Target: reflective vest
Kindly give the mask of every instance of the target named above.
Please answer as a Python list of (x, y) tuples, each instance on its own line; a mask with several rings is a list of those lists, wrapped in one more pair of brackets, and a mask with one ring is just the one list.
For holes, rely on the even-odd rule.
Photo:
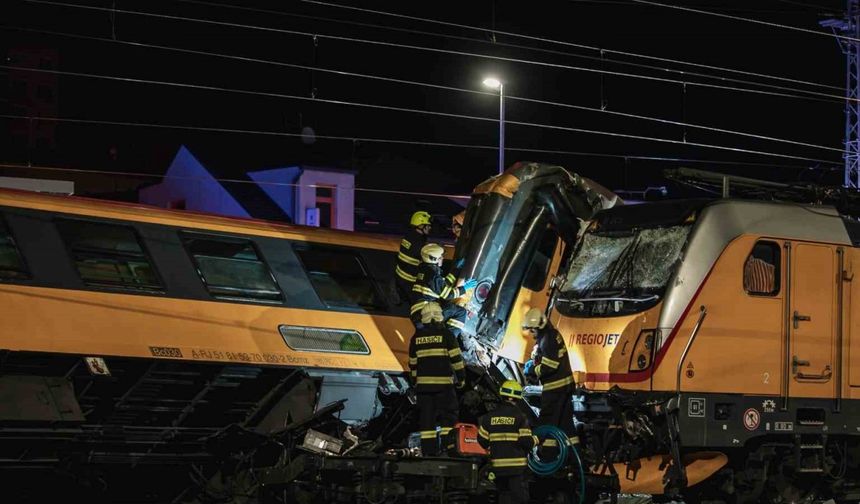
[(561, 389), (573, 385), (573, 379), (566, 347), (560, 333), (548, 323), (544, 328), (539, 330), (537, 338), (538, 351), (535, 360), (535, 373), (541, 383), (544, 392)]
[(479, 419), (478, 443), (489, 451), (492, 470), (496, 475), (515, 474), (520, 473), (525, 470), (527, 463), (527, 454), (538, 442), (537, 437), (533, 435), (527, 420), (522, 412), (514, 405), (506, 401), (497, 408)]
[(435, 323), (416, 331), (410, 342), (409, 351), (409, 363), (410, 371), (418, 392), (434, 392), (454, 385), (454, 374), (461, 383), (465, 381), (465, 367), (458, 341), (445, 326)]
[(441, 301), (449, 301), (464, 295), (465, 291), (462, 287), (455, 287), (454, 284), (456, 280), (452, 274), (445, 276), (442, 275), (441, 267), (433, 264), (422, 263), (418, 269), (415, 282), (412, 288), (412, 304), (410, 310), (410, 315), (413, 316), (418, 312), (429, 302), (436, 302), (442, 304)]
[(395, 273), (398, 279), (406, 283), (411, 284), (415, 282), (417, 272), (421, 263), (420, 250), (426, 243), (427, 239), (426, 235), (418, 233), (415, 228), (411, 228), (401, 240), (395, 268)]

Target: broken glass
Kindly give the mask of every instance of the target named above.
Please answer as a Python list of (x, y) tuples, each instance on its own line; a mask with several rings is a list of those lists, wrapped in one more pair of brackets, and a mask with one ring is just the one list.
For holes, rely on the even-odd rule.
[[(683, 248), (690, 230), (690, 225), (672, 227), (639, 229), (620, 233), (616, 232), (603, 234), (596, 232), (585, 234), (580, 247), (573, 259), (562, 289), (562, 299), (578, 303), (593, 301), (620, 301), (628, 304), (656, 300), (662, 292), (680, 260)], [(620, 311), (621, 307), (616, 303), (613, 311)]]

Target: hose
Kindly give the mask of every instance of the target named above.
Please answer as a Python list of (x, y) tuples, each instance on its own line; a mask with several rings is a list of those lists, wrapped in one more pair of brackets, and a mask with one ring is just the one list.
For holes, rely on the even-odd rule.
[(533, 434), (540, 439), (555, 439), (559, 449), (559, 453), (556, 459), (550, 462), (545, 462), (539, 459), (535, 450), (529, 453), (528, 458), (528, 466), (534, 473), (540, 476), (549, 476), (566, 466), (569, 455), (568, 450), (572, 451), (576, 460), (579, 473), (580, 484), (579, 499), (579, 504), (583, 504), (585, 497), (585, 476), (582, 461), (575, 445), (570, 444), (568, 436), (565, 432), (558, 427), (553, 425), (541, 425), (533, 430)]

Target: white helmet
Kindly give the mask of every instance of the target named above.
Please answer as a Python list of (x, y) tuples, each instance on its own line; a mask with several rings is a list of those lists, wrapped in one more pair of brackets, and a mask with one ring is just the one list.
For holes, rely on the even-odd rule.
[(433, 264), (441, 265), (444, 252), (443, 247), (435, 243), (428, 243), (422, 247), (421, 251), (420, 251), (423, 262)]
[(441, 322), (443, 319), (443, 312), (441, 307), (438, 303), (432, 302), (428, 302), (421, 310), (421, 320), (423, 324), (428, 324), (432, 322)]
[(547, 321), (545, 315), (540, 309), (536, 308), (530, 308), (526, 313), (523, 319), (522, 324), (522, 328), (525, 329), (536, 328), (541, 329), (545, 327)]

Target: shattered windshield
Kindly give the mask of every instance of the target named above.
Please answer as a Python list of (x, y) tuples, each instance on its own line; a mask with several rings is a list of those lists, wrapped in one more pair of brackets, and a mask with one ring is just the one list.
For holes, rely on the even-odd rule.
[(570, 304), (570, 310), (579, 315), (603, 315), (628, 313), (645, 309), (658, 301), (678, 263), (690, 229), (689, 225), (658, 228), (640, 229), (607, 233), (593, 232), (584, 235), (580, 247), (573, 259), (559, 297), (561, 304)]

